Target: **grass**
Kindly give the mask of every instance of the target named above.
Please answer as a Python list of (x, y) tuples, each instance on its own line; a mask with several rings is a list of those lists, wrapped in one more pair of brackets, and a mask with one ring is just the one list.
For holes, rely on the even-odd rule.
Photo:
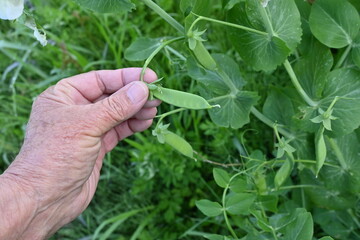
[[(142, 63), (126, 62), (123, 57), (124, 50), (139, 36), (155, 37), (175, 35), (175, 31), (144, 6), (129, 14), (96, 14), (80, 9), (72, 0), (54, 1), (34, 0), (30, 7), (36, 17), (38, 24), (42, 25), (46, 31), (50, 43), (45, 47), (40, 46), (32, 36), (31, 31), (17, 23), (6, 21), (0, 21), (0, 101), (0, 151), (1, 155), (0, 170), (4, 170), (13, 160), (20, 149), (33, 99), (42, 91), (62, 78), (83, 72), (99, 69), (111, 69), (142, 65)], [(121, 142), (105, 159), (101, 178), (96, 195), (87, 210), (73, 222), (59, 231), (52, 239), (92, 239), (95, 233), (102, 239), (178, 239), (181, 235), (183, 239), (197, 239), (194, 227), (198, 227), (206, 232), (206, 225), (203, 225), (204, 216), (196, 210), (194, 202), (209, 195), (217, 197), (219, 193), (217, 188), (213, 189), (214, 183), (211, 176), (211, 165), (186, 159), (166, 146), (158, 144), (148, 131)], [(172, 124), (172, 129), (185, 136), (198, 151), (206, 158), (221, 162), (240, 162), (239, 152), (244, 154), (244, 146), (233, 142), (242, 142), (243, 131), (234, 132), (230, 129), (219, 128), (210, 122), (206, 112), (202, 111), (186, 111), (165, 120)], [(182, 60), (168, 52), (157, 56), (149, 66), (165, 79), (167, 87), (196, 91), (195, 83), (186, 74)], [(247, 143), (250, 147), (267, 146), (262, 136), (251, 133), (253, 137)], [(158, 3), (171, 12), (175, 4), (170, 0), (162, 0)], [(224, 48), (216, 35), (212, 34), (213, 39), (220, 43), (215, 49)], [(258, 122), (253, 122), (249, 128), (259, 129)], [(170, 109), (164, 103), (159, 112)], [(265, 77), (250, 84), (261, 84)], [(220, 224), (216, 232), (226, 231)], [(269, 129), (265, 134), (272, 134)]]

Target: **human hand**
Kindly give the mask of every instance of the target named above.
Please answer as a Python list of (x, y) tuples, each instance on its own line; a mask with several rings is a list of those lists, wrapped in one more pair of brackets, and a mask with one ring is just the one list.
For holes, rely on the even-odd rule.
[[(18, 188), (34, 193), (27, 199), (36, 205), (32, 218), (28, 226), (13, 239), (42, 239), (50, 236), (61, 227), (76, 218), (89, 204), (95, 192), (98, 183), (104, 155), (115, 147), (119, 141), (131, 135), (135, 132), (143, 131), (151, 125), (157, 111), (156, 107), (161, 103), (157, 100), (148, 101), (148, 87), (139, 81), (141, 68), (130, 68), (117, 70), (106, 70), (86, 73), (65, 79), (45, 91), (35, 100), (27, 129), (24, 143), (18, 156), (1, 177), (15, 183)], [(157, 79), (156, 73), (148, 69), (143, 80), (151, 82)]]

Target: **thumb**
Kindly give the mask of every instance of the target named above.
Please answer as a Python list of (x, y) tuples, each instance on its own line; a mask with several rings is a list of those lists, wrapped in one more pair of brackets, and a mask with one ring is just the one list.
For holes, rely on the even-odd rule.
[(149, 93), (148, 88), (145, 84), (139, 81), (134, 81), (119, 90), (110, 96), (94, 104), (91, 111), (95, 114), (95, 123), (100, 130), (102, 135), (103, 134), (124, 121), (130, 118), (138, 112), (143, 106), (146, 102), (148, 98)]

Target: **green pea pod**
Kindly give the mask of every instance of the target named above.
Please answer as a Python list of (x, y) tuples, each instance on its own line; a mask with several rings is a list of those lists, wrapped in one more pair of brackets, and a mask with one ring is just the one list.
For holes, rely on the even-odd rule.
[(216, 62), (215, 61), (210, 54), (201, 41), (198, 40), (197, 39), (195, 49), (194, 47), (193, 52), (199, 63), (205, 68), (209, 70), (215, 70), (217, 66)]
[(275, 187), (278, 188), (281, 186), (290, 175), (294, 165), (293, 161), (289, 158), (287, 158), (284, 163), (281, 167), (277, 172), (275, 176), (274, 183), (275, 183)]
[(318, 174), (325, 162), (326, 156), (327, 151), (323, 133), (324, 133), (324, 126), (321, 126), (315, 137), (315, 141), (316, 157), (316, 177)]
[(164, 135), (165, 143), (166, 143), (175, 149), (182, 154), (188, 157), (193, 158), (193, 149), (191, 145), (184, 139), (176, 134), (170, 131), (167, 131)]
[(197, 95), (189, 93), (171, 89), (160, 87), (159, 87), (155, 90), (151, 91), (155, 97), (165, 102), (175, 106), (190, 109), (198, 110), (203, 109), (208, 109), (213, 107), (203, 98)]

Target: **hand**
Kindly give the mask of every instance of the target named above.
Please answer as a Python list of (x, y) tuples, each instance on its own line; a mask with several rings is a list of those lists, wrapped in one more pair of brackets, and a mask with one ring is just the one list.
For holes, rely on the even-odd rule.
[[(15, 182), (17, 187), (29, 193), (27, 199), (37, 205), (28, 227), (15, 238), (34, 239), (42, 239), (49, 236), (78, 216), (89, 204), (96, 190), (104, 155), (115, 147), (119, 141), (137, 132), (146, 130), (152, 123), (157, 111), (156, 107), (161, 103), (157, 100), (148, 101), (148, 89), (146, 85), (139, 81), (141, 69), (134, 68), (127, 69), (95, 71), (64, 79), (41, 94), (34, 103), (27, 129), (24, 143), (18, 156), (2, 176), (10, 182)], [(156, 73), (148, 69), (144, 78), (146, 82), (151, 82), (157, 79)]]

